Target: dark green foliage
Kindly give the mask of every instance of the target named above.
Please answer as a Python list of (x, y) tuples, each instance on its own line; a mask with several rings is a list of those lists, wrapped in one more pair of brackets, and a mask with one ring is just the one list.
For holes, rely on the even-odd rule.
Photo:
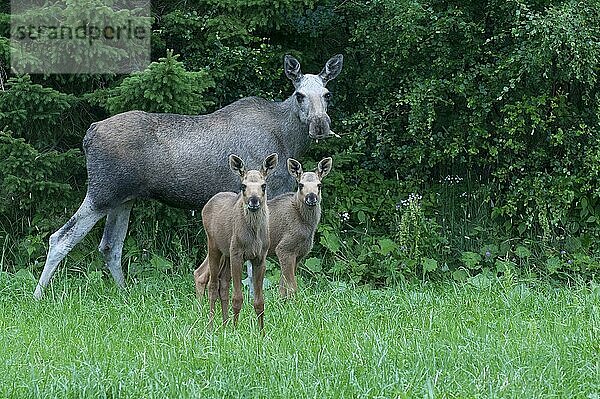
[(202, 93), (214, 84), (205, 71), (193, 72), (186, 71), (182, 63), (177, 60), (178, 56), (169, 51), (166, 58), (160, 58), (158, 62), (151, 63), (146, 70), (126, 78), (116, 87), (100, 92), (96, 92), (91, 98), (101, 104), (112, 114), (133, 110), (142, 110), (150, 112), (161, 112), (185, 114), (197, 114), (203, 112), (209, 103), (203, 99)]
[[(35, 3), (14, 2), (11, 16), (14, 41), (13, 45), (19, 55), (13, 62), (13, 67), (19, 72), (31, 70), (54, 73), (46, 70), (49, 65), (57, 70), (80, 74), (89, 73), (114, 73), (119, 69), (114, 67), (121, 64), (126, 60), (136, 60), (134, 64), (145, 59), (148, 42), (129, 40), (125, 41), (115, 40), (100, 40), (106, 38), (108, 33), (98, 31), (95, 40), (103, 45), (82, 45), (82, 40), (69, 40), (68, 37), (79, 37), (78, 28), (85, 26), (90, 27), (104, 27), (108, 20), (111, 27), (150, 27), (151, 19), (144, 15), (143, 8), (122, 7), (117, 13), (111, 8), (119, 3), (112, 0), (47, 1), (43, 6), (34, 7)], [(23, 40), (18, 38), (25, 33), (18, 28), (37, 27), (53, 27), (44, 34), (42, 30), (27, 29), (27, 36), (36, 38), (33, 40)], [(55, 27), (72, 27), (71, 33)], [(86, 35), (90, 43), (94, 34)], [(86, 77), (80, 76), (80, 81), (85, 81)], [(130, 3), (133, 7), (136, 3)]]
[[(3, 135), (3, 152), (13, 145), (25, 154), (0, 163), (1, 171), (13, 171), (3, 193), (16, 193), (21, 205), (1, 205), (7, 231), (12, 230), (10, 242), (31, 242), (32, 252), (42, 254), (48, 233), (60, 226), (77, 206), (85, 190), (82, 156), (76, 153), (88, 123), (131, 108), (157, 112), (197, 113), (211, 111), (248, 94), (283, 100), (293, 89), (282, 73), (282, 55), (290, 53), (299, 58), (305, 72), (318, 72), (327, 58), (339, 52), (345, 55), (344, 71), (329, 87), (334, 93), (331, 128), (344, 137), (313, 145), (308, 155), (313, 161), (333, 154), (335, 170), (324, 183), (324, 211), (314, 250), (300, 272), (381, 286), (408, 279), (425, 279), (446, 276), (482, 287), (495, 275), (544, 275), (564, 279), (597, 277), (600, 264), (600, 135), (600, 95), (597, 75), (600, 68), (600, 1), (490, 1), (471, 3), (431, 0), (374, 0), (370, 2), (265, 0), (193, 1), (189, 2), (154, 1), (152, 5), (155, 18), (152, 54), (156, 62), (143, 72), (123, 78), (50, 78), (47, 83), (25, 77), (11, 77), (0, 92), (0, 128), (7, 125), (15, 137)], [(189, 270), (205, 250), (199, 216), (153, 204), (135, 207), (124, 256), (134, 274), (148, 267)], [(39, 200), (26, 201), (29, 184), (40, 192)], [(6, 61), (7, 44), (0, 38), (0, 68)], [(7, 20), (0, 13), (0, 36), (5, 31)], [(37, 234), (18, 226), (43, 226)], [(29, 166), (19, 174), (20, 159)], [(70, 194), (50, 197), (57, 189)]]
[[(364, 154), (355, 158), (363, 167), (381, 171), (392, 180), (397, 177), (433, 200), (432, 206), (450, 244), (451, 257), (446, 257), (451, 268), (462, 266), (456, 260), (462, 251), (516, 238), (527, 240), (532, 237), (536, 252), (529, 262), (537, 272), (548, 272), (542, 263), (574, 237), (580, 237), (580, 253), (598, 253), (594, 242), (600, 235), (600, 226), (596, 216), (599, 146), (596, 72), (599, 64), (600, 46), (598, 34), (600, 15), (596, 2), (579, 3), (561, 2), (545, 7), (514, 2), (489, 2), (477, 7), (459, 6), (446, 2), (382, 2), (352, 3), (343, 8), (352, 22), (348, 55), (355, 57), (355, 67), (345, 71), (345, 99), (354, 99), (347, 106), (351, 112), (343, 121), (351, 133), (352, 151)], [(461, 181), (449, 191), (447, 178), (457, 176)], [(509, 245), (502, 257), (509, 259), (515, 247)], [(437, 229), (426, 229), (426, 234), (437, 236)]]
[(0, 127), (8, 127), (18, 137), (22, 137), (38, 148), (53, 146), (58, 142), (69, 138), (69, 131), (65, 129), (66, 121), (74, 117), (77, 100), (74, 96), (62, 93), (47, 87), (32, 83), (28, 75), (9, 78), (4, 84), (4, 90), (0, 92)]
[(3, 242), (3, 251), (9, 251), (3, 258), (3, 267), (13, 270), (21, 268), (33, 261), (43, 259), (46, 249), (45, 245), (46, 237), (68, 218), (73, 207), (80, 199), (79, 193), (72, 189), (76, 169), (84, 171), (83, 160), (79, 151), (74, 148), (65, 152), (51, 151), (40, 152), (22, 138), (16, 138), (7, 132), (0, 132), (0, 226), (0, 238)]

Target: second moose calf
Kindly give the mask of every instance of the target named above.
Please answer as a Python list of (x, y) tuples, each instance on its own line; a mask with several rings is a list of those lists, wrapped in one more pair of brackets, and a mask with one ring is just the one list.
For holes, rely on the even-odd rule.
[[(315, 172), (303, 172), (300, 162), (290, 157), (287, 161), (288, 171), (297, 180), (298, 188), (296, 192), (291, 192), (280, 195), (268, 201), (269, 217), (269, 234), (270, 238), (269, 255), (277, 255), (281, 268), (281, 277), (279, 285), (280, 295), (285, 298), (294, 295), (297, 289), (296, 279), (295, 275), (297, 263), (303, 259), (312, 249), (314, 236), (320, 219), (321, 211), (321, 181), (330, 171), (332, 167), (332, 158), (328, 157), (320, 161)], [(198, 297), (202, 297), (209, 278), (208, 260), (206, 260), (194, 271), (194, 278)], [(220, 290), (228, 290), (229, 281), (227, 259), (223, 258), (222, 273)], [(253, 272), (253, 281), (258, 281)]]
[[(237, 194), (232, 192), (221, 192), (212, 197), (202, 209), (202, 220), (207, 235), (208, 253), (208, 268), (209, 274), (208, 287), (210, 307), (209, 317), (211, 328), (214, 318), (216, 298), (220, 293), (223, 318), (223, 323), (227, 323), (229, 298), (229, 276), (233, 278), (233, 301), (234, 324), (237, 323), (243, 300), (241, 275), (243, 262), (249, 260), (256, 271), (254, 279), (255, 288), (253, 304), (257, 315), (260, 329), (264, 326), (264, 310), (263, 279), (265, 272), (265, 261), (269, 245), (269, 213), (267, 208), (266, 183), (266, 176), (275, 169), (278, 159), (277, 154), (271, 154), (264, 161), (261, 170), (245, 170), (244, 162), (238, 156), (230, 155), (229, 164), (233, 171), (239, 173), (241, 181), (241, 192)], [(225, 269), (221, 276), (221, 268)]]

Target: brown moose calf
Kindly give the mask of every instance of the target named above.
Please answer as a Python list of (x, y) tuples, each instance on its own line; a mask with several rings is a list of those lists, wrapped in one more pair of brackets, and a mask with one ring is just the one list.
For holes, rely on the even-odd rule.
[[(301, 163), (290, 157), (287, 161), (288, 171), (298, 182), (298, 191), (282, 194), (268, 201), (270, 245), (268, 255), (277, 255), (281, 268), (281, 277), (279, 287), (280, 295), (285, 298), (294, 295), (297, 289), (295, 273), (297, 265), (312, 249), (314, 237), (321, 216), (321, 181), (330, 171), (332, 167), (332, 158), (328, 157), (320, 161), (315, 172), (303, 172)], [(196, 291), (199, 298), (203, 296), (206, 285), (209, 281), (208, 257), (194, 272)], [(222, 262), (222, 270), (220, 291), (229, 290), (229, 272), (226, 258)], [(253, 282), (261, 281), (261, 293), (262, 291), (262, 273), (259, 279), (253, 271)]]
[[(220, 296), (224, 325), (228, 319), (229, 293), (229, 279), (233, 276), (233, 302), (234, 324), (237, 323), (243, 300), (241, 275), (243, 262), (249, 260), (256, 271), (254, 278), (254, 306), (258, 319), (260, 330), (264, 325), (264, 307), (263, 282), (265, 270), (265, 261), (269, 246), (269, 230), (266, 188), (266, 177), (276, 167), (278, 159), (277, 154), (271, 154), (264, 161), (261, 170), (245, 170), (244, 162), (235, 155), (230, 155), (229, 162), (230, 168), (239, 174), (241, 181), (241, 192), (237, 194), (232, 192), (222, 192), (215, 195), (207, 202), (202, 211), (202, 220), (207, 237), (208, 251), (207, 263), (209, 276), (208, 287), (210, 306), (209, 322), (212, 328), (217, 296)], [(221, 275), (221, 267), (227, 265), (225, 269)]]

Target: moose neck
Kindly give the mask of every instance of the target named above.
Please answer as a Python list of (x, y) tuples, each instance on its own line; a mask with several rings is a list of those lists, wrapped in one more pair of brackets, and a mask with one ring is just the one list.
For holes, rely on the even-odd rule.
[(266, 199), (265, 197), (264, 205), (260, 207), (260, 209), (256, 211), (250, 211), (247, 206), (241, 194), (238, 199), (238, 205), (241, 209), (243, 217), (242, 222), (243, 226), (250, 232), (254, 234), (258, 234), (262, 232), (268, 225), (268, 213), (266, 205)]
[(289, 153), (286, 155), (293, 157), (299, 157), (306, 152), (312, 141), (309, 136), (309, 128), (308, 124), (301, 121), (298, 114), (299, 110), (294, 96), (291, 96), (279, 104), (282, 113), (281, 124), (281, 129), (282, 137), (279, 137), (283, 145), (287, 148)]
[(319, 222), (321, 214), (321, 207), (320, 203), (314, 206), (310, 206), (306, 205), (297, 192), (295, 196), (294, 201), (295, 207), (297, 211), (301, 221), (310, 226), (316, 227)]

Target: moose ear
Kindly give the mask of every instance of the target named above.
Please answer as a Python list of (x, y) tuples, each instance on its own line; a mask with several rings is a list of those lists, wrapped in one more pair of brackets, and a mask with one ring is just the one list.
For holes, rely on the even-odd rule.
[(297, 59), (290, 55), (285, 55), (284, 60), (284, 70), (286, 75), (293, 83), (295, 87), (296, 87), (303, 75), (301, 69), (300, 63)]
[(261, 171), (262, 175), (266, 177), (269, 174), (276, 168), (278, 161), (278, 156), (276, 153), (272, 153), (272, 154), (265, 158)]
[(234, 154), (229, 155), (229, 165), (232, 171), (238, 173), (242, 178), (245, 174), (245, 166), (243, 160)]
[(332, 157), (328, 157), (323, 159), (318, 163), (317, 168), (317, 173), (320, 179), (324, 178), (327, 174), (328, 175), (332, 168)]
[(323, 69), (318, 76), (323, 80), (323, 84), (326, 85), (329, 81), (334, 79), (338, 76), (342, 69), (343, 63), (343, 54), (338, 54), (333, 57), (329, 60), (328, 60)]
[(289, 174), (292, 176), (299, 182), (301, 177), (303, 173), (303, 170), (300, 162), (292, 158), (288, 158), (287, 161), (287, 165)]

